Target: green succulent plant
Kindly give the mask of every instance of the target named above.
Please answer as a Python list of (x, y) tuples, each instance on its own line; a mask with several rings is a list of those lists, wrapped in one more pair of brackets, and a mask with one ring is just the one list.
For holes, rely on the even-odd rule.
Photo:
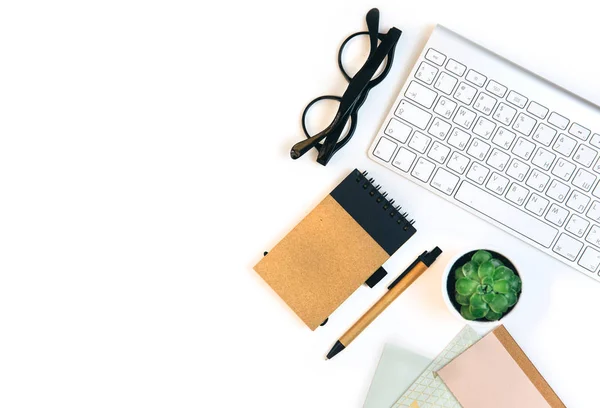
[(468, 320), (483, 320), (494, 321), (498, 320), (513, 306), (517, 303), (521, 290), (522, 283), (520, 278), (513, 270), (506, 266), (498, 259), (493, 257), (490, 252), (483, 250), (476, 251), (470, 260), (455, 270), (455, 301), (461, 305), (460, 312), (463, 317)]

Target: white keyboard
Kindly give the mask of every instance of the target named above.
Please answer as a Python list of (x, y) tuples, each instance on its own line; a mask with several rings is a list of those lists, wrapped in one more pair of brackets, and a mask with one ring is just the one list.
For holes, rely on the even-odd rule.
[(369, 150), (372, 159), (464, 209), (484, 219), (596, 280), (600, 280), (600, 108), (508, 61), (441, 26), (437, 25)]

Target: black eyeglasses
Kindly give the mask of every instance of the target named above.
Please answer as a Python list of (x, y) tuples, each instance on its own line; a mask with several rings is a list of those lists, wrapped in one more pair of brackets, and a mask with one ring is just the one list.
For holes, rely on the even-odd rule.
[[(302, 115), (302, 126), (307, 139), (297, 143), (293, 146), (290, 152), (292, 159), (298, 159), (313, 147), (317, 149), (318, 153), (317, 162), (323, 165), (327, 164), (334, 154), (347, 144), (352, 137), (356, 129), (358, 111), (365, 101), (370, 90), (382, 82), (389, 72), (393, 62), (395, 47), (401, 35), (401, 31), (393, 26), (386, 34), (379, 33), (379, 11), (375, 7), (366, 14), (367, 31), (358, 32), (350, 36), (342, 43), (338, 55), (338, 66), (349, 84), (342, 97), (327, 95), (316, 98), (308, 104)], [(347, 44), (355, 37), (368, 34), (370, 42), (370, 50), (368, 59), (356, 74), (352, 78), (347, 72), (342, 63), (342, 54)], [(339, 107), (333, 120), (325, 129), (313, 136), (309, 134), (306, 124), (307, 113), (313, 105), (322, 100), (333, 100), (339, 102)], [(384, 64), (380, 74), (374, 77), (382, 64)], [(350, 123), (347, 132), (343, 133), (349, 121)]]

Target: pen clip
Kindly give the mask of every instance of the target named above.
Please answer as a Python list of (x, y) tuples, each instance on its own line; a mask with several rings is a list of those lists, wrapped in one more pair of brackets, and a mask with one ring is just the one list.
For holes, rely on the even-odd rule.
[(406, 274), (412, 270), (418, 263), (422, 261), (421, 259), (425, 256), (427, 255), (428, 251), (424, 251), (407, 269), (403, 272), (388, 286), (388, 290), (390, 290), (402, 280)]

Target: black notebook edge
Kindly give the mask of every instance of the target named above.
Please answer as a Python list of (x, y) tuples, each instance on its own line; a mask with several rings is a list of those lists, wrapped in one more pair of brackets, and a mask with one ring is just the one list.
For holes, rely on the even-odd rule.
[(401, 211), (400, 206), (394, 207), (394, 200), (386, 198), (387, 194), (380, 191), (380, 188), (373, 185), (373, 179), (367, 178), (367, 174), (354, 169), (330, 194), (363, 229), (391, 256), (411, 237), (416, 233), (416, 229)]

